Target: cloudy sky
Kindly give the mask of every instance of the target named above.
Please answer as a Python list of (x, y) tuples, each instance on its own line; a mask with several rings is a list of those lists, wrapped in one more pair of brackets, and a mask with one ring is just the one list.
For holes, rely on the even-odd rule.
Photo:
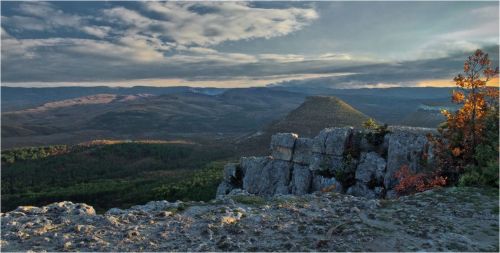
[(374, 87), (448, 85), (447, 80), (459, 72), (465, 57), (479, 47), (489, 52), (498, 64), (499, 24), (499, 2), (202, 2), (2, 2), (1, 4), (1, 75), (2, 85), (15, 86), (105, 85), (116, 86), (150, 85), (161, 86), (189, 85), (194, 86), (229, 87), (260, 86), (273, 83), (290, 84), (298, 83), (303, 84), (323, 82), (336, 87)]

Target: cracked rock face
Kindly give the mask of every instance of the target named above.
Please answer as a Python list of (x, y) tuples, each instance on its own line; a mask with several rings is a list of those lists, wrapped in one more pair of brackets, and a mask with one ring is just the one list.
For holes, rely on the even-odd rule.
[(369, 184), (371, 181), (378, 185), (382, 185), (384, 179), (386, 167), (386, 162), (384, 158), (383, 158), (375, 152), (370, 152), (368, 153), (362, 153), (361, 156), (360, 162), (356, 170), (355, 176), (356, 180), (364, 184)]
[(271, 143), (270, 147), (272, 152), (272, 156), (274, 159), (287, 161), (291, 161), (292, 159), (294, 149), (296, 140), (297, 140), (298, 136), (297, 134), (289, 133), (279, 133), (274, 135), (273, 135), (271, 139)]
[(272, 136), (270, 145), (271, 155), (267, 157), (242, 157), (239, 164), (230, 164), (225, 167), (224, 182), (221, 183), (217, 192), (218, 196), (227, 194), (234, 189), (242, 189), (251, 193), (264, 196), (270, 196), (278, 194), (295, 194), (300, 195), (317, 191), (333, 191), (374, 198), (395, 197), (393, 189), (397, 182), (393, 174), (404, 165), (408, 166), (415, 172), (419, 172), (427, 165), (432, 163), (432, 147), (427, 139), (426, 134), (436, 132), (432, 129), (403, 127), (390, 127), (389, 132), (378, 141), (371, 143), (367, 135), (372, 130), (356, 129), (349, 127), (341, 128), (327, 128), (323, 130), (314, 138), (299, 138), (295, 133), (279, 133)]
[(427, 158), (424, 156), (429, 148), (430, 144), (426, 136), (422, 133), (409, 131), (397, 130), (385, 136), (388, 144), (387, 169), (384, 180), (384, 185), (388, 188), (393, 188), (397, 183), (397, 181), (394, 177), (394, 173), (404, 165), (407, 165), (414, 172), (418, 172), (422, 170)]
[[(243, 179), (243, 188), (250, 193), (267, 196), (278, 194), (288, 194), (289, 192), (290, 173), (292, 164), (286, 161), (274, 159), (267, 157), (260, 160), (255, 158), (256, 163), (249, 162), (243, 163), (242, 167), (245, 172), (245, 175)], [(251, 165), (246, 168), (245, 165)]]
[(95, 214), (91, 206), (66, 202), (55, 203), (44, 207), (21, 207), (13, 211), (1, 214), (1, 252), (24, 251), (48, 252), (71, 251), (100, 252), (161, 251), (342, 251), (499, 251), (498, 205), (498, 191), (473, 188), (441, 188), (393, 200), (370, 199), (329, 192), (320, 192), (298, 196), (292, 195), (277, 196), (264, 198), (236, 189), (221, 199), (208, 202), (178, 202), (156, 201), (126, 209), (114, 208), (103, 214)]
[(308, 166), (304, 166), (299, 164), (294, 164), (293, 167), (293, 173), (290, 185), (290, 193), (293, 194), (298, 195), (302, 195), (310, 192), (313, 176), (312, 172), (309, 170)]
[(293, 153), (293, 162), (298, 164), (305, 165), (309, 165), (311, 162), (312, 154), (312, 150), (313, 140), (308, 138), (298, 138), (295, 143), (295, 147)]

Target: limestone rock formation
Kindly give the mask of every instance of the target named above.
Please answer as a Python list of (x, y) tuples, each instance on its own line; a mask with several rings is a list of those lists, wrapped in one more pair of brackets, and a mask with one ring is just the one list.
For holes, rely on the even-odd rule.
[(432, 163), (432, 147), (426, 135), (437, 133), (432, 129), (405, 127), (390, 127), (388, 133), (380, 137), (371, 130), (357, 129), (350, 127), (323, 129), (315, 138), (299, 138), (297, 134), (291, 133), (279, 133), (272, 136), (270, 146), (271, 156), (265, 157), (242, 157), (239, 164), (228, 164), (225, 168), (224, 180), (218, 188), (217, 195), (222, 196), (236, 189), (242, 189), (252, 194), (264, 196), (271, 196), (279, 194), (293, 194), (300, 195), (318, 191), (332, 191), (373, 198), (395, 197), (393, 189), (397, 182), (394, 173), (406, 164), (415, 172), (419, 172)]

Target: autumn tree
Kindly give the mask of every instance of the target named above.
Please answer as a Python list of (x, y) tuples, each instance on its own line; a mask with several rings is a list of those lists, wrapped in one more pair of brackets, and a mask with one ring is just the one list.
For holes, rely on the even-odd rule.
[[(498, 83), (494, 87), (486, 85), (498, 74), (498, 66), (496, 69), (492, 68), (490, 59), (487, 54), (478, 49), (473, 55), (468, 57), (464, 64), (463, 73), (458, 75), (453, 79), (459, 89), (453, 91), (452, 98), (452, 102), (461, 106), (458, 110), (454, 112), (444, 110), (443, 113), (446, 118), (446, 122), (440, 130), (444, 139), (439, 141), (437, 146), (441, 160), (441, 168), (448, 169), (454, 168), (458, 174), (462, 173), (466, 165), (478, 165), (477, 154), (477, 146), (487, 141), (488, 135), (488, 127), (491, 127), (491, 121), (492, 117), (498, 119)], [(498, 132), (495, 137), (498, 139)], [(442, 157), (448, 155), (448, 158)]]

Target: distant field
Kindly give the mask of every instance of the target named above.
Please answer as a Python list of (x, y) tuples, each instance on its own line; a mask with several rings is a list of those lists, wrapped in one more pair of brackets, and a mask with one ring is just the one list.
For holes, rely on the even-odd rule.
[[(79, 146), (75, 147), (56, 146), (58, 147), (20, 149), (2, 152), (2, 212), (9, 211), (20, 205), (42, 205), (57, 201), (67, 200), (77, 202), (83, 202), (93, 205), (99, 212), (112, 207), (127, 207), (153, 200), (208, 200), (214, 198), (216, 188), (222, 177), (222, 168), (225, 160), (230, 158), (230, 151), (219, 148), (190, 144), (140, 143), (126, 142), (116, 144)], [(58, 151), (51, 155), (50, 151)]]

